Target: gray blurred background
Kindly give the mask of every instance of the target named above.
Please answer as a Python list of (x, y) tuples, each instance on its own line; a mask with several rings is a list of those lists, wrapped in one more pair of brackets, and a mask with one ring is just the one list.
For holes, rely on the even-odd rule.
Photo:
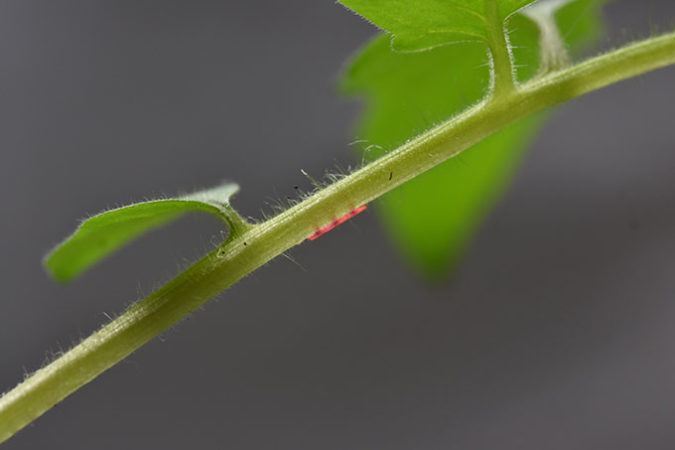
[[(256, 272), (185, 321), (79, 391), (5, 444), (6, 449), (224, 449), (675, 449), (675, 179), (675, 70), (668, 68), (578, 99), (559, 109), (532, 148), (517, 179), (480, 232), (460, 270), (444, 285), (429, 287), (411, 273), (387, 241), (372, 210), (326, 236), (291, 251), (298, 264), (280, 258)], [(210, 186), (228, 177), (244, 188), (234, 204), (247, 215), (258, 217), (265, 203), (291, 193), (293, 184), (309, 187), (299, 168), (317, 174), (337, 163), (353, 163), (348, 144), (359, 103), (338, 99), (333, 87), (344, 62), (375, 30), (331, 1), (182, 1), (1, 0), (0, 11), (0, 188), (3, 194), (0, 245), (2, 257), (0, 315), (0, 391), (8, 389), (51, 354), (89, 334), (131, 301), (147, 293), (212, 247), (219, 224), (208, 216), (191, 216), (132, 245), (66, 287), (52, 283), (39, 264), (45, 251), (73, 230), (78, 219), (108, 207), (163, 194)], [(675, 21), (675, 1), (623, 0), (606, 7), (609, 30), (602, 47), (618, 45)]]

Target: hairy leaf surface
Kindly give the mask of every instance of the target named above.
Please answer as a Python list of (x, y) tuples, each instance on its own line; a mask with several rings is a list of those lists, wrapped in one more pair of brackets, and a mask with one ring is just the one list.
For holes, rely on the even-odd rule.
[[(393, 240), (411, 263), (431, 279), (441, 277), (455, 263), (490, 207), (506, 185), (526, 146), (543, 117), (534, 117), (521, 122), (485, 140), (467, 151), (396, 189), (382, 198), (380, 211)], [(360, 94), (366, 98), (366, 108), (357, 127), (357, 139), (365, 141), (363, 158), (370, 161), (395, 148), (413, 136), (450, 117), (483, 98), (489, 86), (489, 68), (484, 43), (472, 43), (438, 47), (424, 52), (406, 53), (394, 51), (389, 44), (390, 34), (381, 34), (363, 48), (350, 65), (342, 81), (342, 90), (349, 94)], [(553, 11), (560, 35), (573, 50), (594, 37), (599, 27), (598, 9), (601, 2), (597, 0), (578, 0), (558, 3)], [(531, 16), (517, 14), (508, 21), (518, 80), (530, 79), (539, 70), (541, 59), (538, 43), (542, 32)]]
[(184, 196), (137, 203), (104, 212), (83, 221), (76, 231), (47, 255), (45, 259), (45, 266), (54, 278), (62, 282), (68, 282), (102, 259), (142, 234), (165, 224), (188, 212), (200, 211), (218, 215), (231, 226), (234, 212), (229, 205), (229, 200), (238, 190), (237, 184), (227, 183), (212, 189), (201, 191)]

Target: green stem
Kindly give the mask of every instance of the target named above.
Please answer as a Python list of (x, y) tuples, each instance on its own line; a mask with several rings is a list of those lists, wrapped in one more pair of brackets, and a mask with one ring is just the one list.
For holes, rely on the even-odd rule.
[(248, 227), (147, 298), (134, 305), (116, 319), (28, 378), (0, 399), (0, 442), (4, 441), (70, 394), (185, 317), (220, 292), (291, 247), (301, 243), (317, 228), (359, 206), (367, 203), (425, 171), (465, 150), (486, 137), (535, 112), (627, 78), (675, 63), (675, 32), (633, 44), (522, 85), (509, 95), (493, 97), (415, 138), (381, 158), (318, 192), (301, 203), (254, 227)]
[(487, 42), (491, 59), (492, 83), (492, 92), (495, 97), (501, 97), (509, 94), (515, 90), (515, 84), (511, 53), (504, 25), (504, 21), (499, 12), (499, 3), (495, 0), (487, 0), (485, 3), (485, 15), (487, 23)]

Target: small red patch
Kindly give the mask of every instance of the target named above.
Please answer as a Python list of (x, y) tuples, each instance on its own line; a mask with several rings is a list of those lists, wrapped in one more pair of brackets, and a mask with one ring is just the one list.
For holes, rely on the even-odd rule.
[(364, 205), (354, 209), (340, 218), (334, 220), (330, 223), (320, 228), (314, 233), (307, 238), (310, 240), (314, 240), (326, 233), (355, 216), (367, 209), (367, 205)]

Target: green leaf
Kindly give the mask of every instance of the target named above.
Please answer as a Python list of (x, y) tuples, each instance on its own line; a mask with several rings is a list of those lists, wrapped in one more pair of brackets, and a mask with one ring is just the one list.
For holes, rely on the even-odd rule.
[[(440, 278), (455, 264), (488, 211), (509, 181), (520, 160), (527, 145), (544, 117), (540, 116), (520, 122), (480, 143), (469, 150), (407, 183), (382, 198), (379, 210), (386, 226), (394, 241), (414, 267), (430, 278)], [(365, 141), (363, 158), (370, 162), (414, 136), (482, 99), (488, 89), (490, 75), (484, 44), (476, 43), (438, 47), (425, 52), (405, 53), (393, 51), (389, 46), (389, 34), (381, 34), (368, 44), (353, 61), (344, 76), (341, 86), (344, 93), (363, 95), (366, 100), (366, 108), (357, 127), (357, 139)], [(518, 80), (530, 79), (540, 68), (541, 58), (538, 43), (542, 31), (532, 17), (516, 14), (508, 22)], [(575, 0), (555, 10), (555, 18), (563, 36), (573, 52), (599, 30), (598, 0)]]
[(138, 203), (106, 211), (83, 221), (74, 233), (49, 253), (45, 259), (45, 266), (55, 279), (62, 282), (70, 281), (102, 259), (142, 234), (165, 224), (188, 212), (201, 211), (217, 215), (229, 225), (231, 234), (247, 225), (230, 206), (229, 200), (240, 189), (236, 184), (228, 183), (217, 187), (183, 196)]
[(397, 50), (412, 51), (428, 49), (442, 45), (470, 40), (487, 42), (491, 17), (490, 8), (496, 8), (498, 19), (503, 22), (507, 17), (536, 0), (339, 0), (343, 5), (353, 10), (378, 26), (391, 33), (393, 48)]
[[(574, 1), (564, 0), (557, 0), (557, 9), (547, 12), (553, 14), (556, 22), (565, 42), (567, 42), (573, 55), (594, 42), (599, 38), (603, 29), (601, 17), (601, 11), (604, 5), (609, 0), (578, 0)], [(548, 2), (540, 2), (542, 5)], [(532, 6), (538, 6), (538, 3)]]

